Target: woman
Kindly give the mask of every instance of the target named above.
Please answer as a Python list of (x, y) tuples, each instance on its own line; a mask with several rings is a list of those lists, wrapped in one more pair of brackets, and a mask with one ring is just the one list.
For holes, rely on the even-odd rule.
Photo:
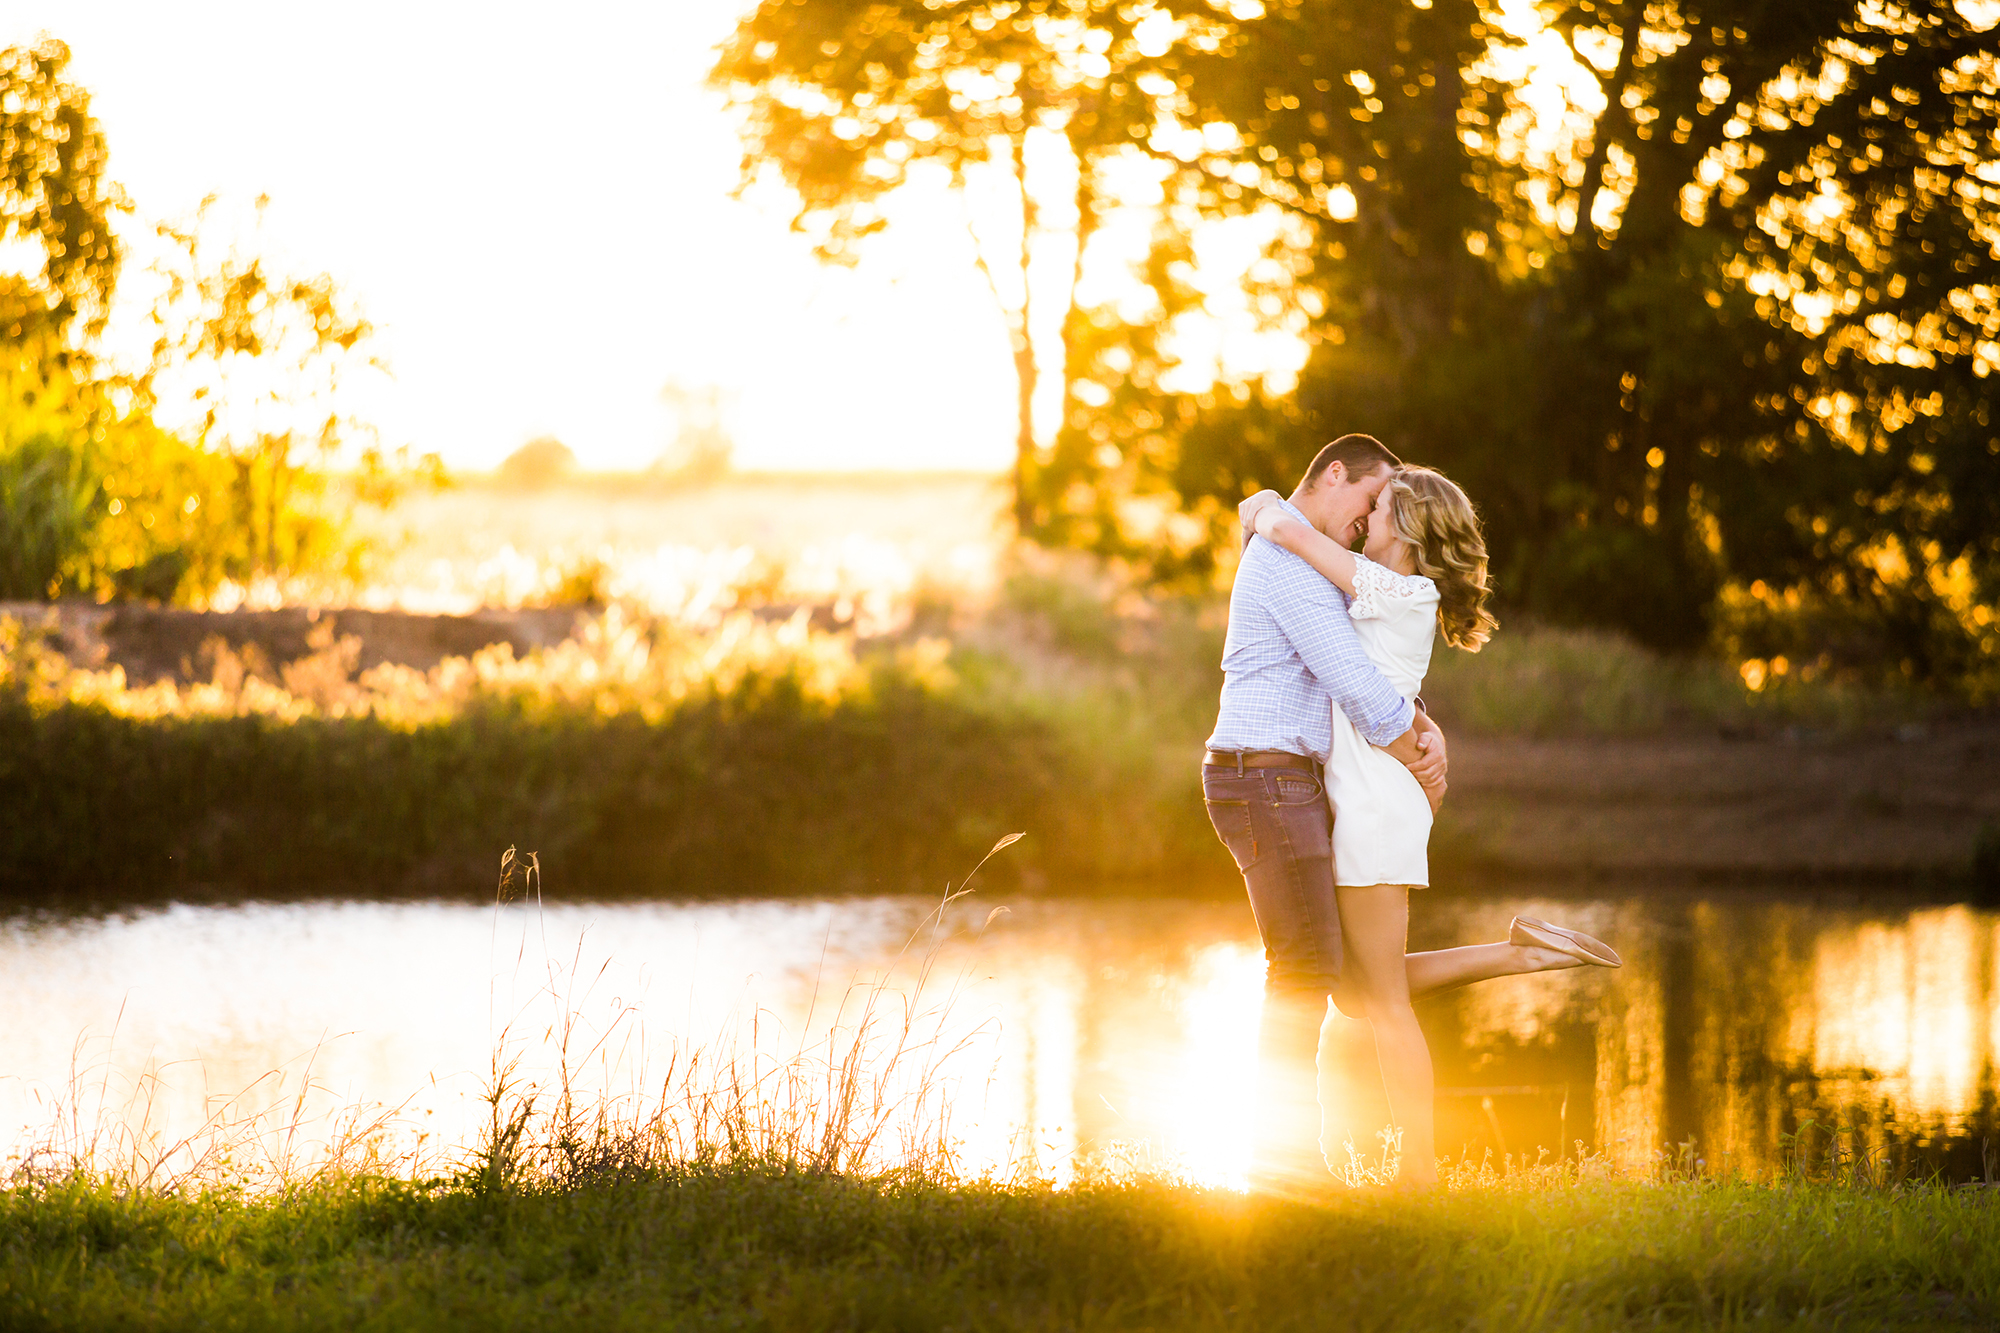
[[(1420, 1188), (1436, 1183), (1432, 1069), (1428, 1048), (1411, 1006), (1411, 961), (1406, 958), (1409, 889), (1428, 885), (1427, 847), (1436, 801), (1397, 759), (1363, 741), (1343, 712), (1334, 708), (1325, 786), (1334, 808), (1333, 837), (1336, 892), (1349, 969), (1335, 1003), (1349, 1016), (1366, 1016), (1372, 1028), (1392, 1117), (1403, 1133), (1402, 1177)], [(1498, 626), (1484, 605), (1489, 593), (1485, 546), (1474, 507), (1459, 486), (1432, 469), (1405, 466), (1391, 474), (1367, 520), (1366, 538), (1358, 555), (1287, 512), (1275, 491), (1254, 495), (1239, 509), (1247, 528), (1297, 555), (1344, 591), (1357, 635), (1369, 658), (1407, 699), (1418, 694), (1437, 634), (1453, 647), (1476, 653)], [(1622, 965), (1616, 953), (1594, 937), (1517, 916), (1508, 944), (1541, 956), (1546, 967)]]

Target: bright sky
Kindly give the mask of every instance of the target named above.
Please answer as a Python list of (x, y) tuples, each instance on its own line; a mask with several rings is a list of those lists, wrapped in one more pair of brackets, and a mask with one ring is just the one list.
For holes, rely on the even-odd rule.
[(719, 98), (701, 86), (714, 46), (731, 27), (737, 0), (458, 5), (358, 0), (332, 7), (212, 0), (11, 0), (0, 17), (0, 43), (50, 33), (72, 46), (71, 77), (89, 89), (112, 150), (112, 172), (139, 208), (127, 228), (139, 242), (155, 220), (186, 217), (209, 192), (246, 217), (257, 194), (270, 195), (262, 245), (295, 271), (330, 271), (379, 327), (378, 351), (396, 377), (367, 407), (388, 444), (438, 451), (455, 467), (486, 468), (533, 435), (554, 433), (592, 467), (641, 466), (662, 452), (673, 428), (659, 391), (668, 381), (727, 390), (740, 466), (798, 468), (1003, 468), (1012, 454), (1012, 384), (1003, 327), (971, 262), (958, 209), (943, 193), (909, 202), (895, 237), (853, 273), (825, 268), (787, 231), (781, 205), (733, 202), (738, 145)]

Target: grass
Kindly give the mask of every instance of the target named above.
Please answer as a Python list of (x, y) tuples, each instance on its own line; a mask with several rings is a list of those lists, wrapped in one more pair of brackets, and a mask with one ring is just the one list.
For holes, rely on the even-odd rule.
[(1615, 633), (1532, 625), (1507, 627), (1476, 656), (1437, 646), (1423, 693), (1435, 714), (1474, 734), (1509, 736), (1641, 736), (1693, 729), (1737, 735), (1779, 730), (1833, 733), (1872, 729), (1925, 719), (1939, 710), (1939, 701), (1918, 694), (1860, 687), (1823, 674), (1790, 671), (1777, 676), (1760, 660), (1746, 673), (1711, 657), (1663, 657)]
[(294, 599), (457, 612), (548, 599), (563, 576), (594, 566), (604, 592), (650, 614), (679, 615), (708, 601), (728, 604), (745, 590), (781, 601), (849, 602), (864, 622), (927, 586), (963, 591), (988, 586), (1005, 545), (1000, 533), (1006, 500), (996, 478), (973, 475), (738, 475), (711, 485), (675, 488), (644, 477), (585, 475), (544, 491), (514, 491), (477, 482), (407, 497), (386, 510), (359, 509), (354, 532), (365, 552), (355, 580), (302, 579), (272, 593)]
[[(33, 632), (0, 619), (0, 891), (49, 898), (371, 890), (431, 892), (475, 880), (493, 845), (535, 848), (572, 883), (606, 894), (928, 889), (1007, 829), (1032, 835), (1011, 874), (1033, 888), (1145, 883), (1226, 889), (1234, 878), (1201, 813), (1195, 757), (1213, 722), (1225, 610), (1214, 600), (1147, 597), (1086, 562), (1027, 553), (986, 602), (912, 584), (895, 592), (828, 583), (847, 628), (814, 623), (803, 585), (743, 568), (674, 594), (687, 616), (647, 615), (614, 601), (580, 638), (517, 660), (502, 646), (422, 672), (386, 664), (357, 674), (358, 643), (327, 636), (312, 655), (276, 668), (213, 642), (204, 682), (131, 686), (118, 670), (88, 670), (50, 654)], [(1925, 702), (1858, 692), (1795, 672), (1755, 690), (1715, 662), (1667, 660), (1603, 633), (1512, 627), (1477, 657), (1439, 649), (1425, 696), (1452, 735), (1608, 735), (1874, 727), (1923, 716)]]
[(764, 892), (933, 887), (1005, 832), (1032, 827), (1039, 874), (1094, 873), (1102, 863), (1101, 822), (1122, 812), (1065, 799), (1080, 770), (1045, 720), (969, 700), (923, 642), (858, 655), (851, 637), (740, 614), (703, 633), (656, 621), (639, 627), (611, 613), (590, 636), (518, 662), (503, 648), (423, 673), (388, 667), (351, 679), (331, 644), (318, 667), (292, 663), (280, 684), (249, 675), (220, 649), (212, 682), (128, 689), (117, 672), (81, 672), (19, 640), (0, 659), (0, 835), (10, 846), (0, 885), (47, 899), (70, 895), (178, 896), (218, 887), (237, 892), (439, 890), (480, 880), (493, 847), (518, 844), (603, 892)]
[(281, 1198), (131, 1195), (73, 1178), (0, 1196), (0, 1322), (10, 1329), (736, 1328), (786, 1330), (1081, 1329), (1255, 1329), (1990, 1328), (2000, 1315), (2000, 1203), (1990, 1191), (1519, 1179), (1475, 1180), (1428, 1200), (1361, 1194), (1302, 1204), (1139, 1181), (1054, 1190), (1044, 1185), (873, 1180), (751, 1163), (616, 1174), (563, 1189), (482, 1190), (465, 1183), (349, 1178)]

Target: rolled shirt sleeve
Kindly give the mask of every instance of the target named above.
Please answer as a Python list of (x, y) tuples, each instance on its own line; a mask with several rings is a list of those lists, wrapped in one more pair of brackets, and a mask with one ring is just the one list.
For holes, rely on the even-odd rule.
[(1280, 631), (1364, 740), (1377, 746), (1390, 744), (1412, 728), (1416, 711), (1367, 657), (1360, 643), (1337, 588), (1304, 561), (1286, 551), (1284, 559), (1273, 562), (1271, 594), (1266, 603)]

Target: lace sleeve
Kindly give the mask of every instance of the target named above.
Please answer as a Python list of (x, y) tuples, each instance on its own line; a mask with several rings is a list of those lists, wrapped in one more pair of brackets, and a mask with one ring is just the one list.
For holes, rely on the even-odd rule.
[(1435, 583), (1425, 576), (1399, 574), (1356, 553), (1354, 577), (1354, 594), (1349, 603), (1349, 615), (1353, 620), (1383, 619), (1412, 608), (1421, 602), (1435, 602), (1437, 596)]

